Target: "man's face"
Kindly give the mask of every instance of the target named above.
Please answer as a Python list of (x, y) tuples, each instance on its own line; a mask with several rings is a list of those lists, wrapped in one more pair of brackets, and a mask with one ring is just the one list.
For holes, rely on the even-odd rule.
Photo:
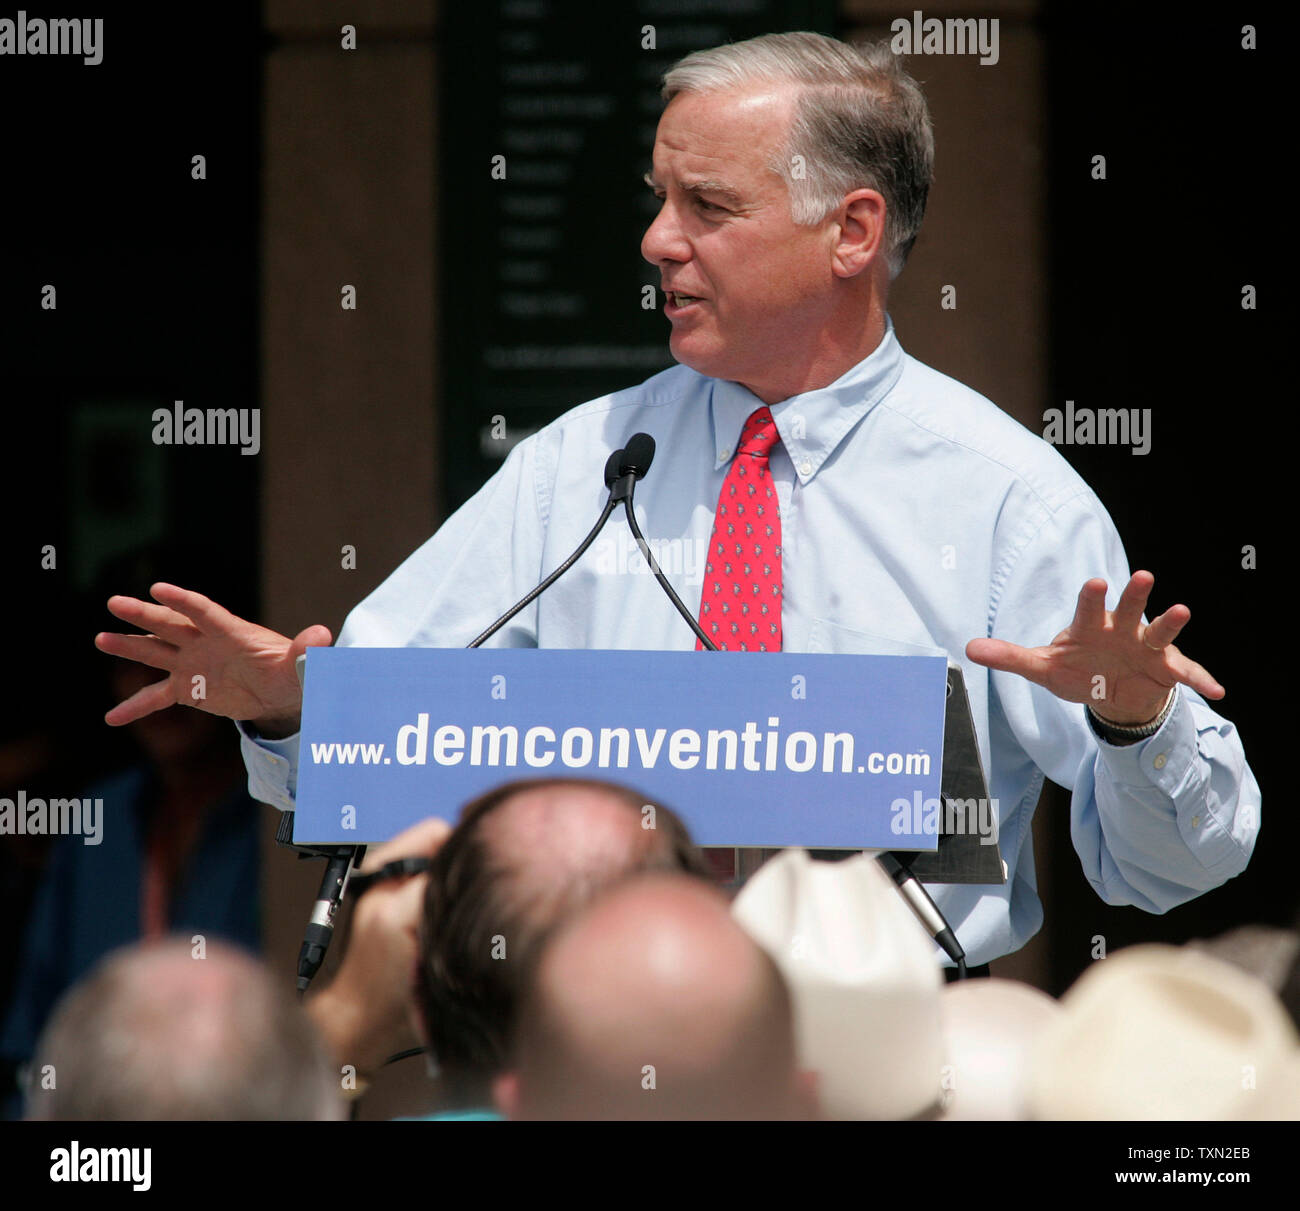
[(802, 228), (791, 221), (787, 185), (768, 165), (771, 155), (783, 147), (793, 109), (794, 93), (774, 87), (706, 94), (680, 94), (670, 102), (659, 122), (649, 182), (664, 205), (641, 241), (642, 256), (659, 268), (672, 330), (670, 347), (675, 359), (705, 375), (739, 382), (772, 404), (793, 394), (831, 311), (834, 278), (831, 269), (832, 223)]

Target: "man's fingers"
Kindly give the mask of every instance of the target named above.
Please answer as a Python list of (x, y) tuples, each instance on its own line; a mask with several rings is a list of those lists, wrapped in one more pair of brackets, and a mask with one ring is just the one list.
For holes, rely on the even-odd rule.
[(391, 920), (398, 924), (409, 936), (413, 946), (417, 942), (428, 877), (428, 873), (410, 876), (397, 891), (393, 899)]
[(103, 632), (95, 636), (95, 645), (103, 652), (168, 672), (174, 671), (176, 666), (177, 650), (175, 646), (165, 643), (153, 636), (134, 636)]
[(1175, 649), (1171, 654), (1171, 666), (1179, 681), (1186, 684), (1204, 697), (1216, 700), (1225, 697), (1226, 691), (1202, 665), (1189, 659)]
[(232, 621), (237, 621), (236, 616), (204, 595), (159, 581), (151, 587), (150, 593), (156, 600), (188, 618), (204, 632), (228, 630)]
[(171, 688), (170, 679), (164, 679), (143, 688), (105, 714), (105, 722), (111, 726), (121, 726), (135, 721), (157, 711), (173, 705), (176, 701)]
[(970, 641), (966, 647), (966, 656), (976, 663), (997, 670), (1009, 672), (1022, 676), (1038, 684), (1045, 684), (1051, 663), (1035, 651), (1005, 641), (982, 638)]
[(1146, 607), (1154, 582), (1154, 576), (1149, 572), (1140, 570), (1134, 573), (1122, 593), (1114, 612), (1114, 624), (1117, 629), (1127, 632), (1137, 626)]
[(418, 822), (384, 843), (368, 847), (366, 856), (359, 868), (360, 872), (367, 873), (377, 870), (389, 862), (408, 857), (431, 857), (439, 849), (450, 833), (451, 827), (446, 821), (431, 817)]
[(1159, 650), (1166, 647), (1175, 640), (1192, 615), (1190, 611), (1185, 605), (1175, 605), (1150, 623), (1144, 630), (1142, 638), (1147, 647)]
[(184, 616), (169, 608), (129, 597), (117, 595), (109, 598), (107, 605), (109, 612), (121, 620), (159, 637), (167, 642), (178, 645), (186, 639), (194, 635), (194, 627)]
[(1107, 583), (1099, 578), (1093, 578), (1084, 584), (1079, 593), (1074, 618), (1071, 629), (1075, 631), (1087, 631), (1100, 630), (1105, 622), (1105, 597), (1107, 589)]
[(306, 628), (291, 640), (291, 649), (295, 657), (305, 652), (306, 648), (313, 646), (329, 646), (333, 643), (331, 633), (328, 628), (320, 624), (315, 624)]

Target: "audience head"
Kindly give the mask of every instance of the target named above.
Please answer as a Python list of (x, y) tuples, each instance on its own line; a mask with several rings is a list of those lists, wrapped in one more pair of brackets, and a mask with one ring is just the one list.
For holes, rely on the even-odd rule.
[(431, 866), (424, 908), (416, 996), (424, 1030), (449, 1099), (481, 1102), (490, 1097), (492, 1076), (508, 1067), (522, 974), (549, 932), (603, 887), (630, 873), (646, 870), (677, 871), (707, 879), (708, 870), (678, 816), (632, 790), (602, 782), (553, 779), (505, 784), (468, 805)]
[(44, 1120), (325, 1120), (343, 1118), (339, 1079), (301, 1006), (254, 957), (219, 943), (176, 940), (114, 951), (62, 998), (39, 1041), (29, 1083), (27, 1117)]
[(1189, 948), (1200, 950), (1216, 958), (1238, 967), (1259, 979), (1277, 994), (1296, 1027), (1300, 1031), (1300, 920), (1288, 929), (1259, 924), (1240, 926), (1209, 939), (1196, 939), (1188, 943)]
[(553, 933), (530, 970), (519, 1017), (515, 1071), (497, 1080), (498, 1101), (511, 1117), (529, 1119), (784, 1119), (813, 1117), (814, 1100), (808, 1080), (796, 1071), (791, 1003), (784, 981), (774, 963), (731, 917), (726, 897), (697, 879), (661, 873), (631, 877), (610, 889)]
[(1060, 1017), (1045, 1029), (1032, 1055), (1027, 1094), (1032, 1115), (1038, 1119), (1129, 1120), (1190, 1120), (1294, 1117), (1300, 1106), (1295, 1083), (1300, 1042), (1285, 1010), (1264, 982), (1193, 949), (1147, 944), (1127, 948), (1093, 964), (1062, 997)]
[(766, 863), (738, 894), (733, 909), (736, 918), (776, 961), (793, 995), (801, 1067), (815, 1073), (822, 1114), (834, 1119), (898, 1119), (931, 1116), (939, 1110), (943, 1061), (939, 992), (943, 985), (935, 947), (875, 858), (862, 853), (841, 861), (816, 861), (803, 850), (788, 850)]
[(1038, 1038), (1060, 1013), (1060, 1005), (1044, 992), (1014, 981), (994, 978), (961, 980), (945, 987), (940, 996), (947, 1054), (943, 1119), (955, 1121), (976, 1120), (1022, 1120), (1028, 1117), (1025, 1094), (1029, 1056)]

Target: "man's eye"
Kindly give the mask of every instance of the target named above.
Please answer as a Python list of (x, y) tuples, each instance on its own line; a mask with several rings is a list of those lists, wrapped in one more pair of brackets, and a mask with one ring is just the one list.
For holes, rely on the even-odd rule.
[(699, 207), (704, 210), (721, 212), (724, 208), (723, 207), (708, 201), (703, 198), (697, 197), (696, 200)]

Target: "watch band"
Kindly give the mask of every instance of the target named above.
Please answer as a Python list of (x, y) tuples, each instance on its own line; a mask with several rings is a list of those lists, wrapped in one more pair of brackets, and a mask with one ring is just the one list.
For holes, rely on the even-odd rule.
[(1089, 703), (1087, 707), (1088, 718), (1095, 732), (1104, 739), (1113, 743), (1130, 743), (1153, 736), (1165, 722), (1172, 710), (1176, 696), (1176, 686), (1170, 689), (1164, 705), (1156, 718), (1144, 725), (1120, 725), (1104, 720), (1095, 712)]

